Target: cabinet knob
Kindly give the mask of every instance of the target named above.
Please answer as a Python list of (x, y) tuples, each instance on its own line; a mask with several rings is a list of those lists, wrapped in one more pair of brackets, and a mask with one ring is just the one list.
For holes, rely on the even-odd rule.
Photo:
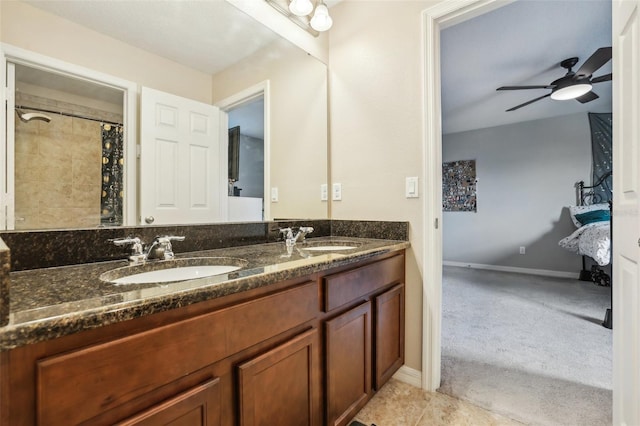
[(145, 218), (145, 222), (148, 224), (152, 224), (154, 221), (155, 220), (153, 216), (148, 216)]

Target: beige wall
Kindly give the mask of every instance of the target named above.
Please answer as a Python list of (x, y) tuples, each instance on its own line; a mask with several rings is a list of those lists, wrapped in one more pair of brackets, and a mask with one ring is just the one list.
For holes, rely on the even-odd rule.
[(265, 80), (269, 80), (270, 94), (270, 140), (271, 144), (270, 179), (271, 187), (278, 187), (279, 201), (270, 205), (272, 218), (328, 218), (327, 202), (320, 201), (320, 185), (327, 182), (327, 89), (326, 66), (300, 49), (282, 39), (213, 77), (213, 99), (215, 103), (238, 93)]
[(330, 9), (335, 23), (331, 30), (329, 51), (331, 131), (330, 136), (330, 164), (332, 181), (342, 183), (342, 201), (332, 203), (332, 219), (404, 220), (410, 222), (411, 249), (408, 253), (406, 285), (406, 366), (421, 371), (422, 315), (423, 197), (424, 181), (420, 181), (421, 199), (405, 199), (405, 177), (423, 176), (422, 149), (422, 74), (421, 13), (430, 3), (417, 1), (345, 1)]
[(28, 50), (134, 82), (159, 90), (207, 103), (211, 103), (211, 80), (210, 75), (188, 68), (180, 64), (131, 46), (122, 42), (38, 9), (19, 1), (0, 1), (1, 16), (0, 29), (0, 41)]

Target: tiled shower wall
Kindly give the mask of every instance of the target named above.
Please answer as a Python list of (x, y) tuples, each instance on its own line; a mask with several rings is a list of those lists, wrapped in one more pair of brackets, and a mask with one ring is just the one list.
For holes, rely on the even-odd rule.
[[(102, 154), (101, 129), (99, 122), (49, 113), (45, 114), (51, 118), (51, 122), (36, 120), (24, 123), (15, 115), (15, 229), (39, 229), (93, 227), (100, 225), (101, 180)], [(64, 110), (66, 105), (50, 105), (50, 101), (28, 95), (28, 99), (16, 99), (16, 104), (21, 104), (54, 110)], [(73, 112), (81, 115), (83, 111), (76, 106)]]

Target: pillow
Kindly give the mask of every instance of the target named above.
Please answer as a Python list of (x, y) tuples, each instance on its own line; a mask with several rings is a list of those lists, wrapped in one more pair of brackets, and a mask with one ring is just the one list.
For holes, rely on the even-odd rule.
[(610, 219), (610, 212), (606, 210), (595, 210), (575, 215), (576, 220), (583, 226), (592, 223), (606, 221), (607, 223)]
[(604, 210), (609, 211), (609, 207), (608, 203), (601, 203), (597, 204), (581, 206), (569, 206), (570, 215), (573, 222), (575, 226), (579, 228), (579, 227), (584, 226), (576, 218), (576, 214), (581, 214), (597, 210)]

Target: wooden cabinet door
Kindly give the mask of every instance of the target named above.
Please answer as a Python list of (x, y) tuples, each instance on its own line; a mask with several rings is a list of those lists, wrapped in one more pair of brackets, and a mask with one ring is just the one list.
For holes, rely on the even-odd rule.
[(371, 391), (371, 302), (366, 302), (325, 323), (326, 343), (326, 359), (327, 425), (346, 425), (365, 404)]
[(219, 377), (207, 381), (180, 394), (116, 424), (118, 426), (217, 426), (221, 424), (220, 413), (221, 413), (220, 400)]
[(404, 285), (400, 284), (375, 297), (375, 311), (374, 315), (375, 327), (374, 339), (375, 343), (374, 356), (374, 387), (378, 391), (404, 363)]
[(318, 347), (319, 331), (314, 328), (292, 339), (265, 353), (238, 366), (239, 391), (240, 426), (287, 426), (320, 425), (321, 405), (319, 386), (321, 386)]

